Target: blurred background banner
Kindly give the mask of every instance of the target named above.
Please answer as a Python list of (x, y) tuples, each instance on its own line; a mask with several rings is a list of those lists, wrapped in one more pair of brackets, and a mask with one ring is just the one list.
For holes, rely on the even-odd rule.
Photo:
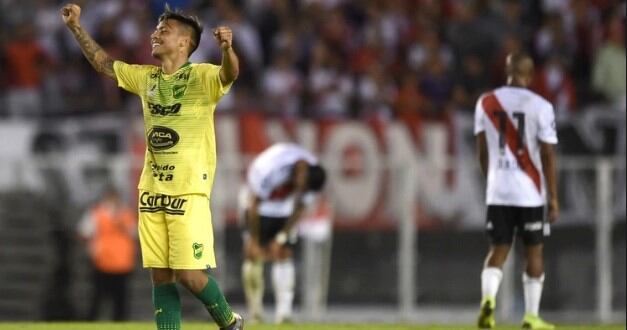
[[(312, 319), (455, 322), (473, 320), (479, 300), (479, 274), (488, 243), (484, 235), (484, 184), (475, 155), (473, 128), (474, 103), (480, 94), (504, 83), (504, 55), (525, 48), (536, 60), (536, 75), (532, 89), (554, 104), (558, 121), (559, 187), (563, 213), (546, 245), (547, 273), (543, 309), (556, 320), (619, 322), (625, 321), (625, 221), (626, 217), (625, 160), (626, 147), (624, 1), (602, 0), (473, 1), (387, 0), (269, 0), (167, 1), (198, 15), (205, 24), (205, 34), (192, 61), (217, 63), (220, 54), (208, 30), (217, 25), (230, 25), (242, 63), (241, 76), (217, 108), (218, 171), (212, 197), (219, 263), (217, 274), (230, 301), (244, 303), (240, 283), (241, 242), (236, 203), (246, 167), (255, 155), (276, 141), (294, 141), (315, 152), (329, 169), (329, 183), (324, 197), (332, 209), (332, 233), (327, 241), (306, 241), (302, 244), (299, 295), (301, 317)], [(143, 162), (145, 142), (139, 101), (93, 71), (64, 27), (58, 11), (63, 2), (48, 0), (0, 0), (0, 179), (0, 320), (83, 319), (87, 313), (83, 302), (90, 294), (88, 253), (77, 239), (76, 227), (84, 211), (94, 204), (107, 186), (116, 186), (129, 206), (136, 205), (136, 186)], [(83, 8), (81, 22), (110, 55), (130, 63), (156, 63), (150, 56), (149, 36), (163, 7), (163, 1), (105, 1), (77, 1)], [(523, 309), (519, 276), (523, 266), (520, 260), (512, 260), (500, 312), (505, 318), (516, 322)], [(130, 318), (151, 319), (149, 276), (137, 266), (131, 280)], [(184, 299), (185, 313), (200, 318), (205, 314)]]

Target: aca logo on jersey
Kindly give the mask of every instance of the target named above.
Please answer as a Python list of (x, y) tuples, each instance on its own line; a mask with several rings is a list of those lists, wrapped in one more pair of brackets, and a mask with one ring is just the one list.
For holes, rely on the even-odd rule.
[(178, 115), (182, 106), (181, 103), (177, 103), (172, 105), (166, 106), (149, 102), (148, 103), (148, 108), (149, 110), (151, 115), (162, 116), (167, 116)]
[(156, 151), (164, 150), (169, 149), (173, 147), (178, 143), (180, 138), (178, 133), (172, 129), (162, 126), (153, 126), (151, 130), (149, 131), (147, 140), (151, 150)]
[(149, 192), (143, 192), (140, 196), (139, 202), (140, 206), (139, 208), (140, 212), (150, 212), (148, 213), (164, 212), (168, 214), (177, 215), (184, 215), (185, 213), (184, 205), (187, 203), (187, 199), (165, 195), (159, 194), (152, 194)]

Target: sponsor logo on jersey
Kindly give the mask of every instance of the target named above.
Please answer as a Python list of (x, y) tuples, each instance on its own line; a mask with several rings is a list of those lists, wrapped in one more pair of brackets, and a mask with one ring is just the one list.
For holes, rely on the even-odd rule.
[(153, 194), (149, 192), (143, 192), (140, 196), (139, 202), (140, 206), (139, 208), (140, 212), (146, 212), (150, 213), (163, 212), (173, 215), (184, 215), (185, 213), (184, 205), (187, 203), (187, 199), (165, 195), (159, 194)]
[(182, 105), (180, 104), (182, 103), (176, 103), (172, 105), (164, 105), (156, 104), (149, 102), (148, 103), (148, 108), (151, 115), (158, 116), (178, 116)]
[(543, 230), (544, 225), (542, 221), (538, 221), (534, 222), (526, 223), (524, 226), (524, 230), (527, 231), (538, 231)]
[(151, 170), (154, 178), (155, 178), (160, 181), (172, 181), (174, 178), (174, 172), (176, 168), (176, 166), (167, 164), (162, 165), (154, 163), (151, 160), (150, 164)]
[(172, 129), (166, 127), (160, 126), (153, 126), (148, 135), (148, 144), (151, 150), (155, 151), (166, 150), (171, 148), (175, 146), (179, 141), (179, 136), (177, 132)]
[(202, 258), (203, 253), (204, 249), (204, 245), (199, 243), (193, 243), (192, 245), (194, 258), (198, 260)]

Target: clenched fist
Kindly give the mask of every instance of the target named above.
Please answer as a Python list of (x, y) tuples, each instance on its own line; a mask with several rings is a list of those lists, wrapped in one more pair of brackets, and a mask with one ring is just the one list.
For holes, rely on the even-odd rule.
[(232, 31), (229, 27), (223, 26), (221, 26), (216, 28), (213, 32), (216, 39), (219, 43), (222, 50), (227, 50), (232, 47)]
[(71, 4), (66, 4), (61, 10), (61, 15), (64, 22), (67, 26), (76, 26), (80, 25), (79, 20), (81, 12), (81, 8), (78, 5), (70, 3)]

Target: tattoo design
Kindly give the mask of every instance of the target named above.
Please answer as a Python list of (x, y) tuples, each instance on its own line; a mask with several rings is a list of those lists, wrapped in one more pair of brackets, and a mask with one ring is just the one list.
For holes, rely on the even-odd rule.
[(81, 26), (76, 26), (70, 28), (79, 44), (83, 53), (87, 59), (94, 68), (97, 71), (104, 74), (109, 77), (115, 79), (115, 73), (113, 67), (113, 61), (109, 56), (87, 33)]

